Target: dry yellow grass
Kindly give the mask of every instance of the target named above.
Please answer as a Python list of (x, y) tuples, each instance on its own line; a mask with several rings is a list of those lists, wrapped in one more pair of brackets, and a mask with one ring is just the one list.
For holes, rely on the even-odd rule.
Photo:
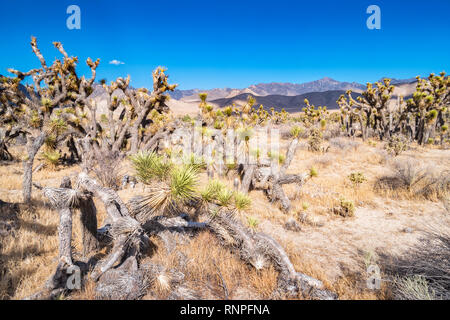
[[(389, 253), (401, 253), (417, 241), (419, 234), (415, 231), (430, 223), (440, 228), (449, 228), (448, 212), (439, 199), (429, 200), (406, 196), (399, 199), (398, 194), (390, 193), (381, 194), (374, 191), (374, 185), (378, 178), (388, 172), (384, 157), (381, 152), (382, 144), (375, 146), (362, 144), (357, 148), (342, 152), (333, 148), (325, 155), (310, 152), (301, 145), (289, 170), (294, 173), (307, 171), (313, 166), (318, 170), (318, 176), (311, 179), (299, 193), (293, 186), (286, 186), (285, 190), (292, 201), (293, 209), (290, 215), (283, 214), (276, 204), (270, 204), (261, 191), (251, 191), (252, 208), (239, 216), (245, 225), (248, 215), (258, 220), (257, 230), (265, 232), (272, 236), (285, 247), (297, 270), (322, 280), (328, 288), (335, 291), (344, 299), (386, 299), (386, 290), (370, 291), (365, 286), (366, 275), (363, 265), (363, 252), (378, 251)], [(57, 264), (58, 244), (57, 234), (58, 214), (48, 207), (38, 191), (34, 188), (33, 195), (35, 199), (31, 207), (22, 206), (18, 217), (19, 227), (14, 236), (2, 237), (0, 248), (0, 299), (21, 299), (37, 291), (53, 272)], [(187, 245), (178, 245), (174, 253), (167, 253), (157, 238), (153, 240), (158, 248), (152, 256), (146, 258), (170, 268), (181, 268), (176, 251), (184, 253), (188, 262), (184, 269), (187, 286), (200, 291), (208, 282), (207, 296), (212, 299), (224, 299), (223, 282), (229, 290), (229, 298), (249, 298), (260, 299), (269, 298), (276, 284), (277, 273), (272, 269), (261, 271), (252, 270), (226, 249), (222, 248), (212, 235), (202, 232)], [(0, 199), (9, 202), (21, 202), (21, 183), (22, 167), (20, 161), (0, 165)], [(416, 147), (404, 154), (416, 158), (431, 165), (438, 164), (442, 167), (450, 168), (450, 155), (448, 150)], [(79, 172), (79, 167), (60, 167), (56, 170), (42, 169), (32, 177), (45, 186), (58, 186), (62, 177)], [(353, 201), (357, 209), (353, 218), (343, 218), (330, 213), (340, 197)], [(71, 295), (70, 299), (94, 299), (94, 284), (90, 279), (82, 290)], [(295, 232), (283, 230), (283, 225), (290, 216), (298, 218), (303, 214), (307, 219), (299, 222), (303, 231)], [(164, 287), (154, 283), (145, 299), (167, 298), (168, 294)], [(134, 189), (126, 189), (118, 192), (125, 202), (145, 190), (139, 185)], [(348, 177), (351, 172), (363, 172), (367, 180), (357, 187), (351, 184)], [(81, 249), (78, 219), (74, 217), (74, 251), (79, 253)], [(100, 226), (105, 218), (103, 204), (96, 202)], [(16, 158), (23, 151), (12, 148)], [(233, 178), (222, 179), (231, 187)], [(123, 169), (129, 171), (129, 162), (124, 162)], [(206, 175), (201, 176), (201, 186), (206, 182)], [(411, 228), (414, 232), (404, 233), (403, 228)]]

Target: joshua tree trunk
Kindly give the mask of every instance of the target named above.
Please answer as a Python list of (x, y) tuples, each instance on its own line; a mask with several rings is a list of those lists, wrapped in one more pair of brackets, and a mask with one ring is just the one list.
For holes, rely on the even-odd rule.
[(25, 203), (29, 203), (31, 201), (32, 185), (32, 169), (35, 157), (37, 153), (41, 147), (44, 143), (46, 135), (45, 133), (41, 133), (38, 137), (31, 141), (27, 148), (28, 153), (28, 157), (23, 163), (24, 170), (23, 183), (22, 188), (23, 186), (23, 199)]
[(80, 211), (80, 218), (82, 229), (83, 255), (85, 258), (92, 252), (99, 248), (99, 244), (97, 238), (97, 211), (94, 202), (92, 198), (88, 198), (88, 199), (80, 201), (79, 207)]
[(257, 166), (253, 164), (249, 164), (244, 166), (244, 174), (241, 185), (241, 191), (245, 193), (248, 193), (250, 189), (251, 184), (256, 167)]
[(361, 114), (359, 112), (358, 116), (361, 128), (362, 138), (364, 142), (367, 138), (367, 128), (365, 126), (363, 118)]
[(8, 150), (6, 143), (4, 139), (1, 139), (0, 142), (0, 160), (9, 161), (13, 160), (12, 159), (12, 156)]

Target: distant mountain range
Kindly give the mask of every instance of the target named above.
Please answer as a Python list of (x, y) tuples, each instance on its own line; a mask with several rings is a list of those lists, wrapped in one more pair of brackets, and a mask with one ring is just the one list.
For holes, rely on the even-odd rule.
[(248, 88), (240, 89), (233, 89), (229, 88), (205, 90), (196, 89), (188, 90), (176, 90), (171, 94), (172, 98), (188, 102), (199, 101), (198, 94), (202, 92), (208, 93), (208, 101), (226, 98), (230, 98), (244, 94), (251, 94), (255, 96), (267, 96), (271, 95), (294, 96), (302, 95), (306, 93), (317, 92), (335, 91), (339, 90), (346, 91), (350, 89), (356, 92), (360, 92), (365, 89), (365, 85), (354, 82), (350, 83), (346, 82), (341, 82), (327, 77), (316, 81), (299, 84), (293, 83), (263, 83), (249, 86)]
[[(306, 106), (304, 100), (308, 99), (310, 103), (316, 106), (327, 106), (328, 109), (338, 109), (337, 101), (342, 94), (345, 94), (346, 91), (340, 90), (330, 90), (332, 91), (316, 92), (312, 92), (294, 96), (278, 95), (273, 95), (259, 96), (253, 95), (256, 101), (255, 106), (258, 107), (261, 105), (267, 110), (273, 107), (277, 112), (284, 108), (288, 112), (292, 113), (299, 112)], [(238, 105), (242, 105), (246, 103), (249, 93), (244, 93), (234, 97), (218, 99), (209, 102), (216, 107), (223, 107), (234, 104)], [(356, 93), (352, 96), (355, 98), (360, 95)]]
[[(208, 94), (207, 102), (216, 107), (223, 107), (234, 104), (239, 105), (243, 105), (251, 94), (256, 100), (257, 107), (262, 104), (267, 110), (273, 107), (279, 112), (282, 108), (289, 112), (300, 112), (305, 105), (304, 100), (307, 99), (313, 104), (317, 106), (326, 106), (330, 110), (339, 108), (336, 102), (343, 93), (344, 95), (348, 89), (352, 90), (355, 98), (366, 89), (366, 85), (354, 82), (342, 82), (326, 77), (319, 80), (300, 84), (292, 83), (264, 83), (253, 85), (243, 89), (220, 88), (208, 90), (195, 89), (189, 90), (176, 90), (170, 94), (173, 99), (170, 105), (181, 112), (184, 110), (195, 110), (194, 105), (198, 106), (199, 99), (198, 94), (204, 92)], [(412, 78), (409, 79), (391, 79), (391, 84), (397, 86), (393, 96), (396, 100), (397, 95), (409, 96), (414, 92), (416, 79)]]

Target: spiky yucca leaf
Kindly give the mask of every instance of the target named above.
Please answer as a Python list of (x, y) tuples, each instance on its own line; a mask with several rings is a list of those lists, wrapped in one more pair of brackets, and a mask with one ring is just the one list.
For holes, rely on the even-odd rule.
[(213, 180), (208, 183), (208, 184), (205, 189), (200, 192), (200, 195), (203, 201), (208, 202), (212, 202), (216, 200), (218, 200), (218, 196), (221, 192), (222, 190), (226, 189), (226, 186), (221, 182), (217, 180)]
[(133, 198), (130, 202), (134, 216), (138, 214), (145, 220), (159, 214), (170, 215), (176, 213), (179, 207), (183, 205), (188, 201), (194, 199), (196, 196), (196, 187), (198, 176), (198, 171), (191, 166), (186, 165), (179, 167), (175, 167), (171, 169), (167, 181), (154, 185), (150, 189), (147, 195), (139, 197)]
[(293, 128), (292, 126), (290, 133), (293, 138), (297, 138), (302, 134), (303, 130), (302, 128), (298, 126), (294, 126)]
[(63, 133), (63, 132), (67, 130), (67, 124), (63, 119), (59, 118), (54, 118), (50, 120), (50, 126), (51, 132), (57, 135), (59, 135)]
[(240, 211), (243, 211), (249, 209), (251, 205), (251, 200), (249, 196), (243, 193), (239, 192), (235, 192), (234, 195), (234, 204), (236, 209)]
[(198, 171), (202, 169), (206, 169), (207, 164), (203, 157), (200, 157), (196, 155), (193, 153), (191, 153), (191, 154), (185, 157), (183, 163), (192, 167), (196, 170)]
[(230, 190), (226, 188), (220, 191), (217, 196), (217, 200), (220, 205), (224, 207), (230, 206), (233, 195), (233, 192)]
[(182, 167), (177, 167), (172, 170), (170, 180), (171, 196), (174, 202), (181, 204), (186, 202), (195, 198), (196, 190), (195, 188), (198, 180), (198, 170), (191, 166), (180, 166)]
[(138, 178), (141, 181), (145, 184), (150, 184), (151, 180), (156, 179), (162, 180), (168, 177), (171, 166), (170, 162), (164, 160), (164, 158), (154, 152), (148, 152), (140, 151), (140, 152), (130, 157), (130, 159), (135, 170)]
[(249, 216), (247, 218), (247, 223), (250, 229), (255, 230), (257, 227), (259, 223), (259, 222), (256, 218)]

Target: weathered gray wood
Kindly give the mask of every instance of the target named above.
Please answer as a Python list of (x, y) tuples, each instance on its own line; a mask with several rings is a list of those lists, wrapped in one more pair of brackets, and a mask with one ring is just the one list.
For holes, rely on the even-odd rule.
[(30, 140), (27, 146), (27, 159), (23, 163), (24, 172), (23, 179), (23, 186), (22, 184), (23, 192), (23, 201), (28, 204), (31, 200), (32, 188), (32, 183), (33, 165), (35, 157), (37, 153), (44, 143), (47, 134), (43, 132), (37, 137), (34, 140)]
[(271, 237), (265, 234), (252, 232), (243, 226), (232, 214), (225, 212), (219, 212), (208, 221), (208, 227), (218, 238), (224, 246), (228, 247), (238, 254), (240, 258), (257, 269), (262, 269), (272, 265), (279, 272), (277, 289), (275, 295), (279, 294), (296, 296), (299, 292), (317, 299), (336, 299), (337, 295), (325, 289), (323, 283), (318, 280), (296, 271), (288, 256), (280, 244)]
[(290, 144), (286, 153), (285, 161), (284, 162), (279, 173), (284, 174), (285, 172), (289, 167), (295, 155), (295, 154), (299, 141), (298, 139), (293, 139)]
[(94, 280), (97, 280), (117, 263), (133, 255), (137, 255), (141, 244), (147, 244), (151, 242), (141, 227), (140, 223), (131, 216), (126, 205), (123, 202), (115, 191), (103, 187), (90, 177), (84, 171), (78, 175), (78, 182), (79, 186), (94, 194), (103, 202), (108, 216), (108, 220), (111, 225), (111, 234), (113, 237), (113, 248), (107, 257), (100, 262), (91, 275)]
[(243, 171), (244, 173), (241, 185), (241, 191), (245, 193), (248, 193), (250, 189), (251, 183), (253, 179), (254, 174), (256, 169), (256, 165), (254, 164), (247, 164), (249, 165), (244, 165), (244, 169)]
[(85, 200), (81, 200), (79, 204), (81, 226), (82, 230), (83, 256), (87, 257), (91, 252), (93, 252), (99, 248), (99, 243), (97, 237), (97, 210), (94, 202), (91, 196)]

